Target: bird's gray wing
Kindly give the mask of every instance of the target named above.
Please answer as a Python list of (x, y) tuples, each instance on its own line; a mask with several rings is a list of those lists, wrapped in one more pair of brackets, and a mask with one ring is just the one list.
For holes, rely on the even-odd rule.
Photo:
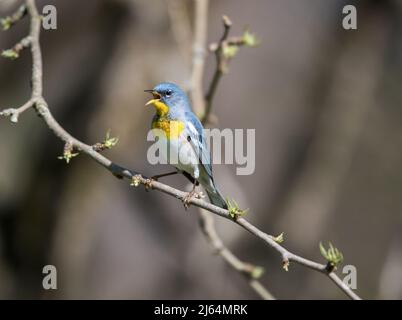
[(203, 167), (210, 178), (213, 179), (212, 174), (212, 168), (210, 154), (206, 141), (204, 132), (203, 127), (199, 120), (195, 116), (194, 114), (186, 113), (186, 117), (187, 119), (186, 123), (187, 133), (188, 134), (187, 139), (191, 144), (194, 151), (197, 155), (200, 163)]

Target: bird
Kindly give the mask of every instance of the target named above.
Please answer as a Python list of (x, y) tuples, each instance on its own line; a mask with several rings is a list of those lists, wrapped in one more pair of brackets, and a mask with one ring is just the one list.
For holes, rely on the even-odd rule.
[(203, 125), (193, 112), (190, 102), (186, 94), (178, 85), (168, 82), (163, 82), (158, 84), (152, 89), (143, 90), (153, 95), (152, 99), (147, 102), (146, 105), (154, 105), (156, 112), (151, 123), (151, 128), (154, 135), (163, 147), (160, 152), (167, 162), (175, 167), (176, 171), (153, 176), (151, 179), (156, 180), (163, 177), (179, 173), (181, 173), (193, 183), (193, 188), (183, 200), (184, 205), (187, 209), (192, 198), (198, 195), (195, 190), (200, 183), (205, 190), (211, 203), (224, 209), (228, 208), (224, 198), (218, 189), (215, 183), (212, 170), (211, 157), (206, 141)]

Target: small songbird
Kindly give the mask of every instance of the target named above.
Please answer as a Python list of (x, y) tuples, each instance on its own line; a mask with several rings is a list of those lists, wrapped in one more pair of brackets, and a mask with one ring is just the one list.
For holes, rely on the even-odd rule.
[(176, 167), (177, 171), (166, 173), (152, 177), (156, 180), (161, 177), (181, 173), (185, 175), (193, 184), (192, 190), (183, 201), (187, 208), (190, 199), (196, 195), (195, 189), (197, 184), (201, 184), (204, 188), (210, 200), (213, 204), (226, 209), (228, 205), (216, 187), (213, 177), (210, 153), (206, 142), (203, 125), (192, 111), (189, 100), (185, 93), (176, 84), (163, 82), (159, 84), (150, 90), (145, 90), (153, 95), (153, 99), (147, 102), (146, 105), (154, 105), (156, 112), (151, 125), (154, 135), (158, 137), (160, 143), (164, 146), (160, 151), (162, 155), (166, 159), (168, 163)]

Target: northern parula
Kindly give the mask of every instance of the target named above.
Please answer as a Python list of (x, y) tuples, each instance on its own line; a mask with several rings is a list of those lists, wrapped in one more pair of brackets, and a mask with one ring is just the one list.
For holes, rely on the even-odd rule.
[(153, 98), (145, 104), (155, 106), (156, 112), (151, 125), (154, 136), (158, 137), (159, 141), (163, 147), (160, 150), (162, 156), (166, 159), (168, 163), (176, 167), (177, 171), (159, 175), (152, 177), (155, 179), (177, 173), (183, 173), (189, 180), (193, 182), (193, 189), (184, 200), (184, 204), (188, 207), (188, 202), (195, 194), (195, 188), (198, 183), (203, 186), (209, 198), (211, 203), (223, 208), (227, 208), (226, 202), (216, 187), (213, 177), (210, 153), (206, 142), (203, 125), (192, 111), (189, 99), (180, 87), (172, 83), (163, 82), (157, 85), (151, 90), (145, 90), (153, 95)]

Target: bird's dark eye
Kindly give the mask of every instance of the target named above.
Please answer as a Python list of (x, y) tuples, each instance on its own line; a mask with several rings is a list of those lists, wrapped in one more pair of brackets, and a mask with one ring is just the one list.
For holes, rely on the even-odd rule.
[(172, 94), (172, 90), (167, 90), (165, 93), (165, 95), (166, 97), (170, 97)]

